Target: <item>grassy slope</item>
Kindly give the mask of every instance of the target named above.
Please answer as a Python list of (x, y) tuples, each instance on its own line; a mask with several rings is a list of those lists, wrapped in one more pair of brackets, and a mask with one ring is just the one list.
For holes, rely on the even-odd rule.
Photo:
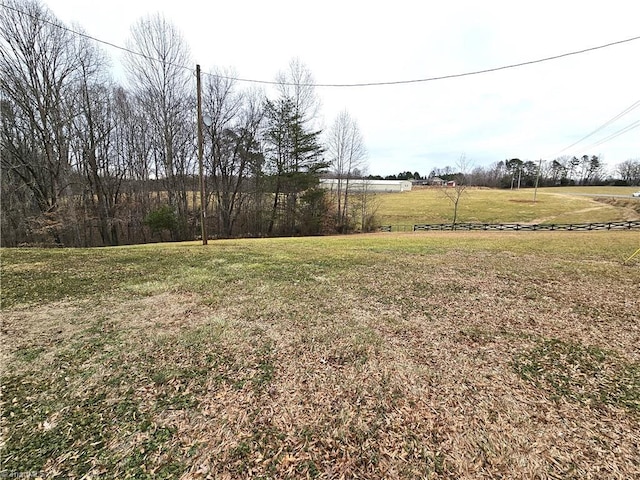
[(632, 478), (640, 473), (637, 447), (640, 441), (640, 295), (640, 264), (637, 258), (624, 267), (620, 262), (640, 247), (637, 232), (473, 233), (453, 233), (230, 241), (213, 242), (209, 247), (185, 244), (82, 250), (6, 250), (2, 251), (3, 347), (3, 471), (43, 471), (46, 477), (90, 476), (169, 478), (335, 478), (339, 477), (398, 478), (561, 477)]
[[(640, 201), (629, 197), (636, 187), (568, 187), (564, 188), (538, 188), (536, 203), (533, 202), (534, 189), (510, 190), (503, 190), (470, 188), (460, 200), (458, 218), (459, 222), (514, 223), (580, 223), (618, 221), (640, 218), (640, 210), (632, 210), (629, 206), (605, 204), (588, 195), (627, 195), (632, 204), (640, 207)], [(449, 200), (436, 188), (429, 188), (394, 194), (380, 194), (376, 197), (379, 203), (378, 216), (382, 225), (412, 225), (418, 223), (448, 223), (452, 221), (453, 208)]]

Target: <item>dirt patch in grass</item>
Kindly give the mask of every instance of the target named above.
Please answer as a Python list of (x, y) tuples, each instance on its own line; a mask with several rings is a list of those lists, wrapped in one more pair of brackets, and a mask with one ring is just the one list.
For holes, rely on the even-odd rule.
[[(522, 236), (467, 235), (371, 236), (354, 238), (236, 242), (243, 256), (229, 243), (214, 243), (202, 259), (212, 265), (209, 279), (201, 270), (178, 276), (183, 254), (177, 248), (170, 281), (161, 279), (143, 294), (132, 293), (125, 277), (125, 296), (109, 298), (101, 296), (10, 308), (3, 311), (4, 368), (2, 382), (3, 472), (41, 471), (44, 477), (263, 478), (634, 478), (640, 476), (640, 435), (639, 390), (640, 298), (632, 294), (640, 281), (640, 271), (635, 266), (621, 271), (614, 252), (630, 250), (635, 237), (618, 234), (605, 238), (590, 234), (577, 252), (575, 237), (548, 235), (523, 243)], [(202, 286), (210, 284), (223, 273), (228, 287), (215, 296)], [(276, 259), (257, 262), (269, 249), (284, 253)], [(593, 248), (608, 244), (605, 254), (589, 250)], [(175, 277), (181, 289), (171, 287)]]

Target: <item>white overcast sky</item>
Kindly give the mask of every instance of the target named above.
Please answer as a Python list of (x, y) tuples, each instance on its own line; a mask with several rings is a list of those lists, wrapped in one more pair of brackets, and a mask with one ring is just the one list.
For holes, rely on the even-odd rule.
[[(199, 62), (205, 72), (214, 67), (233, 68), (238, 77), (271, 81), (297, 56), (312, 72), (316, 83), (357, 83), (419, 79), (503, 66), (588, 48), (640, 35), (640, 4), (637, 0), (471, 1), (372, 1), (338, 0), (309, 1), (261, 0), (202, 1), (190, 0), (115, 0), (92, 2), (84, 0), (45, 0), (52, 12), (67, 25), (77, 21), (88, 34), (115, 44), (125, 45), (132, 24), (146, 14), (161, 12), (182, 32), (191, 50), (194, 64)], [(369, 154), (369, 173), (385, 175), (410, 170), (426, 175), (434, 167), (454, 166), (462, 153), (476, 166), (516, 157), (525, 160), (551, 159), (559, 155), (600, 155), (609, 168), (629, 158), (640, 159), (640, 127), (598, 146), (593, 144), (640, 119), (640, 106), (573, 148), (560, 152), (640, 99), (640, 39), (625, 44), (539, 64), (463, 78), (405, 85), (350, 88), (317, 87), (322, 103), (322, 125), (329, 127), (338, 113), (345, 108), (359, 123)], [(118, 50), (104, 47), (117, 69), (122, 55)]]

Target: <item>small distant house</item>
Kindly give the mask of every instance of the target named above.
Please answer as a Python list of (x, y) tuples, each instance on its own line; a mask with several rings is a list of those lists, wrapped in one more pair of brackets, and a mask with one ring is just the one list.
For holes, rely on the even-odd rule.
[(449, 180), (451, 181), (447, 181), (446, 184), (447, 187), (454, 187), (456, 186), (456, 182), (453, 180)]
[(429, 179), (429, 185), (436, 186), (443, 186), (446, 182), (446, 181), (439, 177), (433, 177)]

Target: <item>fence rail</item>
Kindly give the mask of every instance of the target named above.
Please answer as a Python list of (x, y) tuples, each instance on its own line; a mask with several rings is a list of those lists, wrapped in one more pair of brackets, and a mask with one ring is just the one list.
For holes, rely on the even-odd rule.
[(570, 224), (535, 224), (501, 223), (497, 224), (483, 223), (430, 224), (414, 224), (412, 228), (406, 225), (398, 225), (394, 226), (390, 225), (381, 226), (379, 230), (383, 232), (418, 231), (452, 231), (456, 230), (469, 231), (477, 230), (486, 231), (582, 231), (605, 230), (623, 230), (640, 229), (640, 220), (633, 221), (596, 223)]

